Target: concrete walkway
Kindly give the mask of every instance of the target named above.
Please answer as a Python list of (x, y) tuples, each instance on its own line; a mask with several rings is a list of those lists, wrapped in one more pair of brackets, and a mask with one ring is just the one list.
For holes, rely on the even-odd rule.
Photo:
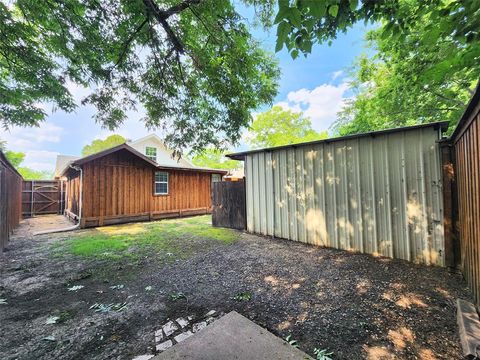
[(287, 359), (296, 360), (313, 359), (303, 352), (291, 346), (281, 339), (234, 311), (232, 311), (197, 333), (153, 358), (154, 360), (173, 359), (216, 360), (232, 359), (243, 360), (270, 359)]

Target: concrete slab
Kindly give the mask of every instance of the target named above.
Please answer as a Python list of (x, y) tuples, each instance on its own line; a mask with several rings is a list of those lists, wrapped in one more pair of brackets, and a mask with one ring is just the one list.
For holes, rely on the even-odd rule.
[(464, 356), (467, 358), (480, 358), (480, 319), (475, 307), (474, 304), (461, 299), (457, 299), (457, 320), (459, 328), (459, 333)]
[(176, 359), (203, 360), (215, 360), (234, 359), (238, 360), (275, 359), (303, 360), (312, 358), (303, 352), (291, 346), (281, 339), (234, 311), (232, 311), (182, 342), (174, 346), (153, 358), (153, 360)]

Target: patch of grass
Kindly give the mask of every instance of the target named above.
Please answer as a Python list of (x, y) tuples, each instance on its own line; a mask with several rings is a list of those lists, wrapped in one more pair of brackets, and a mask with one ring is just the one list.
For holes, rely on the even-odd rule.
[(219, 243), (228, 245), (236, 241), (238, 234), (235, 230), (211, 227), (211, 216), (200, 216), (189, 218), (165, 220), (147, 223), (140, 223), (103, 227), (84, 231), (80, 234), (64, 241), (52, 244), (53, 256), (60, 256), (67, 254), (90, 258), (100, 258), (110, 260), (130, 259), (134, 260), (144, 256), (155, 255), (168, 261), (180, 258), (186, 258), (199, 251)]

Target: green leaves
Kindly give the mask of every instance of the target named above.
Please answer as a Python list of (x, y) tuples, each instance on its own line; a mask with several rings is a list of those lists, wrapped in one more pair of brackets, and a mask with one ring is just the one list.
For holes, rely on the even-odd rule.
[[(410, 16), (402, 19), (404, 26), (394, 22), (386, 22), (377, 29), (368, 33), (366, 37), (368, 42), (376, 51), (376, 55), (369, 57), (363, 56), (358, 59), (351, 74), (353, 91), (356, 95), (342, 111), (336, 125), (336, 132), (340, 135), (369, 131), (414, 124), (447, 120), (451, 122), (450, 131), (453, 129), (471, 95), (471, 91), (478, 81), (480, 48), (479, 44), (468, 44), (460, 40), (466, 38), (461, 35), (463, 26), (470, 26), (480, 21), (476, 17), (469, 15), (479, 10), (479, 6), (466, 1), (464, 7), (459, 7), (457, 0), (435, 5), (418, 1), (405, 3), (396, 11)], [(457, 15), (462, 16), (463, 25), (459, 26)]]
[[(329, 135), (325, 132), (319, 133), (313, 130), (310, 119), (305, 117), (302, 112), (293, 112), (289, 110), (285, 110), (279, 106), (275, 106), (267, 111), (258, 115), (254, 120), (249, 130), (250, 135), (248, 141), (251, 148), (262, 148), (316, 140), (325, 138)], [(296, 53), (298, 57), (298, 51), (293, 49), (292, 54)]]
[(331, 5), (330, 7), (329, 5), (328, 12), (331, 16), (336, 17), (338, 13), (339, 9), (339, 6), (337, 5)]
[[(244, 20), (236, 11), (231, 0), (204, 0), (185, 8), (176, 5), (183, 3), (167, 0), (154, 0), (154, 4), (168, 12), (160, 11), (148, 1), (120, 2), (116, 0), (93, 1), (85, 0), (71, 0), (45, 3), (34, 0), (12, 0), (8, 6), (0, 2), (0, 31), (2, 38), (0, 45), (0, 125), (7, 127), (14, 125), (35, 126), (48, 116), (38, 104), (47, 102), (65, 111), (73, 111), (79, 103), (96, 107), (95, 120), (107, 129), (114, 130), (127, 119), (129, 112), (144, 109), (144, 125), (152, 129), (166, 129), (166, 144), (181, 153), (185, 148), (196, 150), (238, 141), (243, 128), (248, 125), (252, 111), (273, 100), (277, 92), (279, 73), (278, 64), (271, 54), (266, 53), (252, 37)], [(288, 38), (291, 24), (301, 25), (302, 19), (298, 11), (286, 11), (289, 16), (279, 34), (283, 40), (278, 43), (279, 50)], [(91, 92), (83, 99), (74, 99), (66, 84), (85, 86)], [(289, 7), (289, 1), (280, 1), (280, 10)], [(260, 4), (268, 14), (269, 4)], [(261, 21), (271, 22), (266, 14)]]

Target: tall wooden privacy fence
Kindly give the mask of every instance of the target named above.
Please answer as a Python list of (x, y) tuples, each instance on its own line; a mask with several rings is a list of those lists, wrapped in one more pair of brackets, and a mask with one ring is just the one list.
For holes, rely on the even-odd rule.
[(456, 183), (458, 203), (458, 211), (456, 221), (460, 244), (460, 266), (467, 281), (473, 292), (477, 306), (480, 306), (480, 88), (478, 88), (452, 137), (452, 141), (456, 171)]
[(214, 182), (212, 185), (212, 226), (225, 227), (243, 230), (246, 226), (245, 184), (243, 180), (236, 182)]
[(21, 197), (22, 177), (7, 160), (4, 154), (0, 150), (0, 252), (4, 252), (3, 251), (9, 241), (9, 237), (14, 228), (18, 225), (21, 218)]
[(63, 180), (29, 180), (23, 182), (22, 197), (22, 214), (24, 218), (31, 217), (38, 215), (53, 214), (62, 214), (64, 209), (65, 199), (65, 188)]

